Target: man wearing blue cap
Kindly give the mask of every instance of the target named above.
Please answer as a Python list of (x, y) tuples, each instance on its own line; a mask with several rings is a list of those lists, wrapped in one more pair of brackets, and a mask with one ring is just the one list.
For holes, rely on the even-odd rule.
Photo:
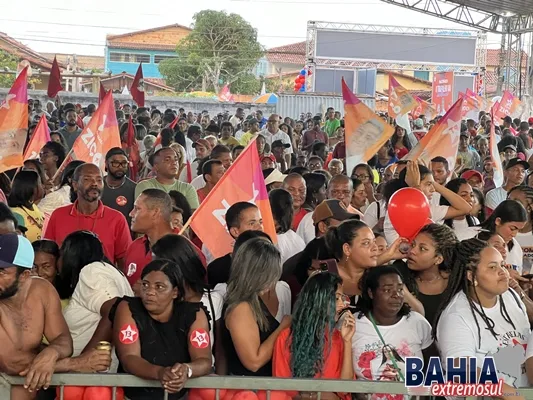
[[(0, 344), (0, 372), (12, 375), (26, 376), (25, 386), (13, 388), (11, 398), (17, 400), (34, 399), (36, 390), (48, 388), (57, 361), (71, 355), (73, 350), (72, 339), (61, 310), (60, 299), (54, 287), (44, 279), (31, 276), (34, 259), (34, 252), (31, 244), (25, 237), (14, 234), (0, 235)], [(50, 344), (43, 351), (38, 352), (44, 335)]]

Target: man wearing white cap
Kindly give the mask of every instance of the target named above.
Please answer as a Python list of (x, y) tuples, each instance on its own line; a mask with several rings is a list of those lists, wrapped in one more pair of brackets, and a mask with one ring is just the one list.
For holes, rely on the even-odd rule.
[[(25, 387), (14, 387), (11, 399), (22, 400), (35, 398), (36, 391), (42, 388), (48, 389), (57, 361), (70, 356), (73, 351), (73, 342), (67, 325), (61, 311), (60, 299), (55, 289), (48, 281), (31, 275), (34, 259), (34, 253), (31, 243), (25, 238), (15, 234), (0, 235), (0, 342), (2, 346), (0, 353), (0, 372), (12, 375), (26, 376)], [(43, 336), (48, 340), (49, 345), (39, 352)]]

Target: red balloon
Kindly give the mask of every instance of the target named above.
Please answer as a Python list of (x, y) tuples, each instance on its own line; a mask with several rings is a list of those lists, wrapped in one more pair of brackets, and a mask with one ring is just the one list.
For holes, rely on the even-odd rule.
[(299, 82), (304, 83), (305, 81), (305, 76), (302, 76), (302, 74), (299, 78)]
[(259, 400), (258, 397), (255, 392), (251, 391), (247, 390), (249, 391), (240, 391), (238, 392), (234, 395), (232, 400)]
[[(270, 394), (270, 400), (286, 400), (287, 395), (286, 392), (282, 391), (271, 391)], [(267, 392), (265, 391), (258, 391), (257, 396), (259, 400), (267, 400)]]
[(401, 238), (405, 238), (412, 241), (421, 229), (421, 228), (429, 223), (431, 215), (429, 203), (425, 195), (420, 190), (412, 188), (403, 188), (393, 194), (389, 201), (388, 210), (390, 220), (394, 228)]
[(301, 83), (297, 83), (295, 86), (295, 89), (298, 90), (302, 87), (302, 84)]
[[(112, 400), (112, 387), (87, 387), (83, 396), (82, 400)], [(117, 388), (116, 393), (116, 400), (124, 400), (124, 392), (122, 388)]]
[(309, 69), (307, 73), (309, 77), (310, 76), (312, 75), (312, 71), (310, 70)]
[[(74, 386), (65, 386), (64, 389), (64, 395), (63, 399), (66, 400), (78, 400), (82, 398), (84, 394), (86, 387)], [(60, 387), (56, 387), (56, 393), (57, 399), (60, 399)]]

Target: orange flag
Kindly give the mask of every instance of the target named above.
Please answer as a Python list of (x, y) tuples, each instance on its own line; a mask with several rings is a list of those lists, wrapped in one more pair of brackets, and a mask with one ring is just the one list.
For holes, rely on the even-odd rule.
[(437, 112), (436, 110), (430, 103), (423, 100), (419, 97), (418, 96), (414, 96), (414, 97), (418, 104), (418, 107), (413, 110), (412, 113), (414, 118), (419, 118), (420, 115), (425, 115), (428, 121), (432, 120), (437, 116)]
[(504, 91), (502, 98), (499, 103), (499, 107), (495, 108), (495, 114), (494, 116), (497, 121), (501, 121), (504, 117), (509, 116), (513, 118), (519, 116), (520, 109), (522, 104), (518, 97), (516, 97), (509, 91)]
[(263, 221), (264, 231), (269, 234), (274, 243), (276, 243), (276, 231), (265, 185), (255, 139), (250, 143), (224, 175), (195, 212), (190, 219), (190, 225), (194, 231), (206, 247), (215, 258), (221, 257), (231, 252), (233, 240), (226, 228), (225, 215), (230, 206), (238, 202), (249, 202), (254, 204), (259, 208)]
[(360, 163), (366, 162), (372, 158), (377, 152), (394, 133), (394, 128), (388, 124), (355, 96), (348, 87), (343, 78), (342, 83), (342, 89), (345, 113), (345, 132), (346, 154), (347, 171), (350, 175), (354, 167)]
[(121, 147), (121, 143), (114, 105), (113, 96), (110, 90), (106, 95), (94, 114), (89, 123), (75, 141), (71, 150), (63, 163), (54, 177), (61, 173), (66, 165), (73, 160), (80, 160), (97, 165), (104, 171), (105, 167), (105, 155), (112, 147)]
[(467, 88), (465, 95), (473, 99), (477, 102), (479, 110), (482, 111), (489, 113), (491, 112), (492, 105), (490, 100), (478, 95), (478, 94), (471, 90), (471, 89)]
[(28, 123), (27, 68), (26, 66), (20, 73), (13, 84), (4, 101), (0, 105), (0, 172), (21, 167), (23, 164), (23, 151), (27, 135)]
[(107, 92), (104, 87), (101, 81), (100, 83), (99, 95), (98, 104), (100, 105), (104, 98), (107, 93)]
[(47, 119), (43, 113), (36, 127), (25, 151), (23, 157), (24, 161), (31, 159), (35, 159), (39, 158), (40, 151), (45, 144), (51, 140), (50, 135), (50, 131), (48, 126)]
[(454, 171), (460, 138), (460, 129), (462, 117), (462, 109), (463, 99), (460, 97), (454, 105), (450, 109), (439, 121), (403, 159), (414, 160), (420, 159), (428, 165), (433, 158), (439, 156), (445, 157), (448, 161), (450, 170)]
[(389, 93), (388, 112), (389, 116), (395, 119), (399, 116), (409, 113), (411, 110), (415, 109), (418, 105), (415, 99), (406, 89), (402, 87), (394, 77), (389, 73)]
[(458, 97), (463, 99), (462, 114), (462, 119), (472, 119), (476, 121), (478, 118), (479, 110), (479, 106), (476, 100), (462, 92), (458, 92)]

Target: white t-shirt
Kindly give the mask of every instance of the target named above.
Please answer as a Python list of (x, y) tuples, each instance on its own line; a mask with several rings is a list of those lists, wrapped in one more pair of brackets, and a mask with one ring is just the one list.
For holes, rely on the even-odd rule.
[(522, 249), (523, 255), (522, 274), (526, 274), (531, 273), (533, 265), (533, 232), (529, 232), (527, 233), (518, 233), (515, 239), (518, 243)]
[(285, 149), (284, 150), (284, 154), (289, 154), (293, 153), (292, 144), (291, 140), (287, 133), (284, 132), (280, 130), (275, 134), (271, 134), (266, 128), (259, 133), (265, 138), (266, 143), (271, 148), (273, 142), (277, 140), (281, 140), (283, 144), (288, 144), (291, 146)]
[[(215, 343), (214, 342), (214, 328), (215, 324), (222, 316), (222, 311), (224, 302), (223, 295), (219, 291), (214, 290), (210, 293), (213, 306), (213, 309), (211, 309), (211, 305), (209, 299), (209, 297), (206, 292), (202, 297), (201, 301), (203, 305), (209, 312), (211, 318), (210, 325), (210, 336), (211, 344)], [(213, 357), (213, 366), (214, 364), (214, 355)]]
[[(364, 221), (372, 230), (376, 226), (380, 218), (384, 218), (387, 212), (386, 208), (386, 204), (384, 200), (380, 200), (379, 202), (373, 202), (367, 207), (364, 213)], [(380, 204), (379, 213), (379, 219), (378, 216), (378, 203)]]
[[(480, 229), (478, 226), (468, 226), (468, 223), (466, 217), (462, 220), (453, 220), (453, 229), (459, 241), (467, 240), (475, 237), (479, 233)], [(479, 220), (477, 218), (473, 217), (475, 225), (479, 225)]]
[(288, 259), (304, 250), (306, 245), (301, 237), (297, 233), (290, 229), (286, 232), (281, 234), (277, 234), (277, 242), (276, 246), (281, 254), (281, 258), (282, 264)]
[[(526, 374), (521, 371), (525, 360), (525, 347), (530, 337), (530, 328), (525, 306), (516, 293), (510, 289), (502, 295), (508, 314), (515, 327), (504, 320), (500, 307), (500, 298), (493, 308), (483, 308), (484, 314), (494, 322), (494, 330), (498, 336), (497, 340), (489, 330), (479, 314), (475, 314), (479, 328), (479, 332), (466, 296), (463, 292), (459, 292), (445, 309), (442, 314), (437, 327), (437, 344), (439, 348), (444, 367), (447, 356), (451, 358), (466, 357), (477, 357), (478, 366), (481, 366), (484, 358), (490, 356), (494, 357), (499, 378), (503, 378), (506, 384), (515, 387), (521, 387), (528, 386)], [(480, 344), (479, 335), (481, 335), (481, 346)]]
[[(101, 317), (100, 311), (103, 304), (109, 300), (126, 296), (135, 296), (126, 277), (116, 268), (106, 263), (100, 262), (94, 262), (83, 267), (80, 273), (78, 284), (76, 286), (71, 299), (68, 305), (63, 311), (63, 313), (73, 340), (73, 356), (78, 356), (92, 337), (100, 321)], [(117, 364), (113, 353), (114, 361), (110, 371), (116, 371)]]
[[(430, 203), (430, 217), (434, 223), (442, 224), (450, 206), (435, 205)], [(392, 225), (389, 216), (388, 209), (385, 216), (384, 225), (384, 235), (388, 245), (391, 245), (399, 236)]]
[(487, 192), (486, 197), (486, 201), (485, 203), (486, 207), (492, 210), (495, 210), (497, 206), (505, 200), (507, 199), (507, 195), (508, 195), (507, 191), (501, 187), (497, 187)]
[(196, 152), (194, 148), (193, 147), (194, 142), (189, 138), (186, 136), (185, 138), (186, 144), (185, 148), (186, 152), (186, 157), (188, 162), (191, 163), (195, 160), (196, 156)]
[(198, 176), (192, 180), (191, 185), (197, 190), (201, 189), (206, 186), (206, 182), (203, 176), (203, 174)]
[(517, 266), (517, 270), (521, 275), (523, 271), (523, 251), (518, 241), (514, 238), (513, 239), (513, 248), (509, 251), (508, 251), (506, 259), (506, 263), (509, 264)]
[[(291, 315), (291, 293), (289, 285), (285, 282), (281, 281), (276, 282), (275, 292), (279, 302), (278, 311), (275, 318), (280, 323), (285, 315)], [(217, 284), (214, 290), (220, 293), (224, 297), (227, 291), (227, 283), (220, 283), (222, 284)]]
[(302, 219), (298, 227), (296, 233), (303, 239), (305, 246), (311, 241), (316, 238), (315, 231), (315, 226), (313, 222), (313, 212), (308, 212)]
[[(352, 349), (354, 368), (357, 379), (374, 380), (396, 380), (392, 360), (385, 354), (386, 350), (371, 321), (365, 316), (358, 320), (356, 315), (356, 330), (352, 340)], [(423, 316), (415, 312), (411, 312), (408, 316), (404, 316), (396, 324), (389, 326), (377, 325), (385, 343), (394, 354), (397, 364), (405, 378), (405, 357), (423, 357), (422, 350), (430, 346), (432, 342), (431, 333), (431, 325)], [(385, 394), (373, 394), (371, 399), (392, 399), (397, 395)]]

